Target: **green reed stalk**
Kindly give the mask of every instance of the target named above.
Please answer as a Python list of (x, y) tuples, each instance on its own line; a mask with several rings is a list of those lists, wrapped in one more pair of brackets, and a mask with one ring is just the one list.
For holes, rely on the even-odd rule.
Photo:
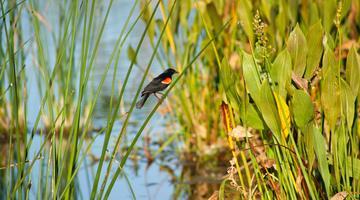
[[(110, 10), (112, 6), (113, 0), (111, 0), (107, 8), (105, 16), (101, 24), (100, 30), (97, 36), (89, 64), (86, 63), (87, 58), (90, 38), (90, 32), (93, 22), (94, 10), (95, 4), (93, 1), (91, 7), (89, 25), (87, 29), (87, 36), (86, 34), (87, 41), (85, 45), (85, 51), (83, 51), (82, 63), (80, 76), (79, 89), (80, 87), (78, 103), (76, 114), (76, 122), (75, 126), (76, 128), (74, 134), (75, 144), (72, 148), (72, 152), (70, 159), (70, 167), (77, 163), (76, 162), (78, 155), (78, 135), (80, 127), (80, 119), (81, 103), (84, 96), (84, 92), (89, 78), (90, 73), (92, 70), (93, 64), (97, 54), (100, 42), (104, 29), (106, 23), (109, 15)], [(73, 170), (69, 167), (68, 175), (67, 179), (70, 180), (72, 172), (69, 170)], [(85, 72), (85, 66), (87, 66), (87, 70)], [(69, 197), (67, 194), (65, 198)], [(84, 32), (86, 29), (84, 27)], [(85, 132), (82, 133), (85, 135)]]
[[(8, 30), (5, 11), (4, 4), (1, 0), (1, 9), (3, 16), (3, 23), (6, 39), (7, 53), (9, 57), (9, 65), (11, 69), (10, 71), (9, 79), (10, 83), (14, 85), (10, 91), (10, 96), (11, 102), (14, 102), (14, 104), (11, 108), (11, 116), (14, 120), (11, 120), (10, 128), (11, 132), (15, 132), (15, 140), (17, 156), (15, 160), (21, 162), (17, 167), (18, 173), (23, 176), (24, 165), (22, 164), (21, 145), (21, 138), (20, 127), (21, 125), (19, 121), (19, 105), (20, 99), (18, 89), (19, 85), (18, 84), (16, 68), (16, 64), (14, 46), (15, 45), (14, 40), (14, 31), (11, 27), (13, 25), (15, 17), (15, 10), (9, 13), (9, 22), (10, 28)], [(22, 191), (18, 191), (18, 197), (22, 199)], [(12, 159), (13, 154), (11, 152), (10, 157), (10, 163), (15, 159)], [(11, 1), (13, 2), (8, 2), (8, 6), (15, 3), (15, 1)], [(10, 133), (10, 138), (14, 137)], [(12, 7), (16, 7), (13, 4)], [(11, 178), (10, 183), (11, 185)]]
[[(70, 99), (68, 100), (70, 94), (69, 90), (70, 90), (71, 79), (73, 70), (73, 63), (75, 47), (75, 40), (77, 31), (76, 30), (76, 26), (79, 14), (78, 10), (78, 0), (74, 0), (76, 1), (72, 1), (71, 8), (70, 7), (71, 13), (69, 16), (69, 23), (71, 23), (71, 31), (70, 52), (69, 56), (70, 58), (68, 68), (68, 72), (66, 76), (65, 89), (63, 96), (64, 94), (64, 111), (62, 117), (62, 121), (65, 121), (69, 114), (69, 107), (72, 102), (70, 102)], [(59, 163), (58, 166), (61, 166), (58, 172), (58, 176), (56, 181), (55, 182), (55, 187), (53, 195), (57, 195), (57, 194), (59, 183), (61, 179), (65, 163), (68, 163), (63, 158), (65, 154), (65, 152), (63, 152), (59, 151), (58, 155), (59, 159)], [(60, 130), (59, 143), (59, 147), (61, 148), (63, 144), (63, 142), (64, 126), (61, 126)], [(66, 36), (67, 30), (64, 31), (65, 35), (64, 38), (68, 38)]]
[[(106, 185), (107, 180), (114, 160), (119, 147), (120, 147), (120, 143), (122, 138), (125, 133), (131, 115), (135, 104), (133, 103), (128, 112), (125, 120), (122, 126), (122, 128), (118, 137), (115, 144), (115, 147), (112, 152), (110, 161), (109, 162), (105, 176), (105, 177), (102, 183), (100, 190), (99, 198), (101, 198)], [(140, 42), (137, 49), (136, 48), (135, 58), (132, 59), (130, 70), (131, 70), (134, 63), (138, 54), (140, 47)], [(150, 23), (152, 19), (155, 15), (155, 13), (159, 5), (160, 1), (159, 0), (155, 6), (155, 7), (149, 22), (148, 24), (150, 27)], [(153, 52), (152, 56), (151, 57), (150, 62), (151, 64), (155, 56), (157, 47)], [(145, 76), (150, 68), (150, 64), (149, 64), (146, 71), (145, 70), (144, 78), (145, 80)], [(133, 102), (137, 102), (138, 95), (135, 95), (134, 99), (133, 97)], [(143, 33), (142, 38), (144, 38), (148, 27), (146, 27), (144, 32)], [(125, 89), (126, 85), (125, 82), (121, 90)], [(137, 92), (139, 92), (136, 94), (139, 94), (141, 89), (140, 86)], [(161, 38), (163, 32), (160, 37)], [(166, 23), (165, 26), (166, 28)]]
[[(227, 22), (222, 28), (215, 36), (215, 37), (205, 44), (203, 48), (199, 51), (189, 63), (188, 65), (184, 67), (183, 71), (179, 74), (178, 78), (175, 79), (171, 85), (170, 85), (168, 90), (166, 90), (164, 94), (159, 101), (151, 111), (136, 134), (133, 140), (126, 153), (121, 160), (120, 164), (117, 169), (107, 189), (104, 197), (107, 199), (114, 185), (116, 180), (120, 173), (122, 171), (125, 164), (137, 141), (141, 135), (142, 131), (143, 131), (150, 120), (155, 113), (158, 108), (167, 96), (172, 89), (180, 79), (192, 65), (195, 62), (211, 43), (214, 39), (215, 40), (228, 24)], [(131, 106), (135, 106), (136, 101), (133, 101)], [(163, 35), (165, 28), (164, 30), (163, 28), (162, 33)], [(170, 13), (168, 19), (171, 17)], [(138, 95), (140, 90), (138, 90)], [(175, 2), (173, 5), (174, 6)], [(143, 81), (145, 80), (144, 78)]]
[[(96, 194), (102, 168), (102, 167), (106, 153), (106, 152), (110, 137), (110, 130), (106, 132), (106, 133), (101, 155), (96, 174), (91, 194), (91, 199), (94, 199)], [(123, 97), (124, 91), (128, 81), (131, 72), (135, 61), (136, 60), (132, 60), (130, 65), (127, 71), (126, 77), (121, 89), (119, 100), (120, 98), (119, 105), (120, 103), (120, 102)], [(137, 55), (141, 46), (143, 42), (147, 31), (150, 25), (150, 22), (146, 27), (143, 33), (139, 42), (136, 50), (135, 55)], [(159, 3), (159, 1), (152, 14), (150, 20), (154, 17), (156, 9)], [(117, 112), (115, 112), (113, 118), (115, 119)], [(109, 165), (110, 163), (111, 165), (112, 159), (111, 158)], [(113, 121), (109, 124), (113, 125)], [(107, 178), (103, 179), (106, 180), (106, 179)], [(107, 176), (106, 174), (105, 177)]]

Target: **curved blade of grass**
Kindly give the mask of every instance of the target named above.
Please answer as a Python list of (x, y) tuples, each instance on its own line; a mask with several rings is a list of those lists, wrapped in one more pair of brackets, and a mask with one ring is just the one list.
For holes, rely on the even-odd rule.
[(225, 198), (225, 190), (226, 182), (230, 181), (228, 180), (230, 179), (227, 179), (223, 180), (220, 186), (219, 193), (219, 197), (218, 195), (219, 200), (224, 200)]

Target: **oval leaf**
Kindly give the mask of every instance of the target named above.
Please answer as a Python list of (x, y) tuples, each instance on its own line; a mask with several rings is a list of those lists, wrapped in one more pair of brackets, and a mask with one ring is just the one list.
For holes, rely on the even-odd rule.
[(359, 87), (360, 83), (359, 79), (360, 75), (360, 60), (358, 55), (354, 46), (352, 46), (347, 57), (346, 64), (346, 79), (350, 86), (354, 94), (357, 95), (359, 91)]
[(284, 49), (276, 58), (273, 64), (272, 65), (270, 72), (271, 79), (275, 82), (275, 91), (276, 91), (284, 98), (286, 98), (286, 86), (290, 84), (291, 82), (291, 73), (292, 67), (291, 62), (291, 58), (290, 54), (287, 49)]
[(275, 100), (272, 93), (271, 88), (268, 81), (264, 81), (261, 86), (260, 91), (260, 93), (261, 101), (257, 102), (256, 103), (260, 110), (264, 120), (267, 125), (274, 134), (280, 139), (279, 134), (280, 136), (280, 130), (279, 119)]
[(292, 111), (293, 115), (296, 125), (300, 128), (304, 128), (314, 117), (314, 108), (310, 97), (307, 93), (302, 90), (295, 90), (295, 91), (292, 97), (291, 104)]
[(255, 64), (252, 56), (244, 52), (243, 53), (243, 62), (242, 64), (244, 77), (247, 89), (254, 100), (256, 102), (260, 101), (260, 96), (259, 98), (260, 91), (261, 82), (260, 84), (260, 78), (258, 74), (258, 71)]
[(322, 75), (323, 73), (323, 78), (321, 82), (321, 103), (325, 114), (325, 118), (329, 124), (330, 128), (334, 130), (336, 122), (339, 116), (340, 112), (340, 94), (338, 81), (337, 74), (337, 65), (334, 54), (328, 47), (324, 53), (323, 62), (323, 68)]
[(307, 43), (304, 35), (298, 25), (297, 25), (293, 31), (290, 34), (289, 38), (287, 42), (287, 48), (289, 51), (292, 59), (293, 69), (295, 74), (301, 77), (302, 77), (303, 74), (305, 70), (306, 62), (306, 58), (308, 50)]
[(307, 54), (305, 78), (310, 79), (313, 75), (314, 72), (319, 65), (323, 50), (322, 39), (323, 41), (323, 29), (320, 20), (319, 21), (310, 27), (307, 35), (308, 49), (308, 54)]

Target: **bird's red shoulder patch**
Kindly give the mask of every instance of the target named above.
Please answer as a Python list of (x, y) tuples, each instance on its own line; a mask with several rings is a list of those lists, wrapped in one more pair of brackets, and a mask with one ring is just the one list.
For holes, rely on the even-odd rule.
[(167, 77), (161, 81), (161, 83), (166, 84), (170, 84), (172, 80), (170, 77)]

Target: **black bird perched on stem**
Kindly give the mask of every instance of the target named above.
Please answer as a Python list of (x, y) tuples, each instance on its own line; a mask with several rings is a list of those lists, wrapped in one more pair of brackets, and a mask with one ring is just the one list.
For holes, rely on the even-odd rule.
[(178, 73), (175, 69), (169, 68), (153, 79), (144, 89), (141, 93), (141, 97), (142, 97), (136, 104), (136, 108), (141, 109), (148, 98), (151, 94), (154, 94), (159, 100), (159, 97), (155, 94), (157, 93), (164, 90), (165, 89), (169, 86), (172, 81), (172, 76), (174, 73)]

